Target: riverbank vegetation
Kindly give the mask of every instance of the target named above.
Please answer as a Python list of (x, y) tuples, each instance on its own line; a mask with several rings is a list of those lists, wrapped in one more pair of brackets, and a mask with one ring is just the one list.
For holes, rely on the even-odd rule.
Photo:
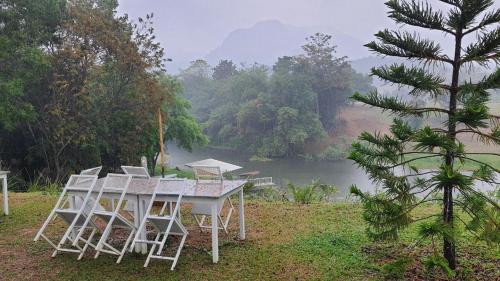
[(178, 76), (184, 88), (185, 95), (193, 104), (193, 113), (203, 125), (211, 145), (228, 147), (250, 155), (268, 158), (295, 157), (316, 158), (326, 157), (333, 158), (341, 158), (343, 154), (337, 152), (334, 147), (323, 154), (308, 155), (306, 147), (323, 142), (337, 130), (337, 115), (348, 103), (348, 98), (354, 90), (366, 91), (371, 88), (371, 79), (354, 71), (345, 57), (336, 57), (334, 41), (331, 36), (318, 33), (307, 38), (307, 42), (302, 48), (305, 53), (301, 55), (279, 58), (272, 68), (257, 64), (238, 67), (231, 61), (223, 60), (214, 67), (202, 60), (195, 61)]
[[(467, 234), (457, 239), (460, 269), (453, 278), (437, 268), (426, 270), (425, 257), (434, 250), (430, 246), (416, 247), (413, 242), (418, 236), (418, 227), (412, 226), (403, 231), (400, 241), (372, 243), (366, 235), (361, 205), (346, 203), (305, 205), (287, 202), (266, 202), (259, 200), (246, 200), (246, 219), (247, 239), (243, 241), (238, 240), (238, 227), (235, 221), (231, 222), (229, 235), (220, 235), (220, 263), (212, 264), (210, 254), (210, 233), (200, 233), (189, 215), (189, 208), (184, 209), (183, 221), (190, 233), (177, 267), (173, 272), (162, 262), (154, 262), (147, 268), (143, 268), (144, 257), (128, 253), (120, 264), (116, 264), (113, 256), (103, 255), (94, 260), (91, 251), (79, 262), (72, 254), (63, 254), (51, 259), (51, 247), (44, 243), (33, 243), (32, 239), (58, 197), (36, 193), (10, 193), (12, 215), (0, 217), (0, 249), (2, 280), (104, 280), (256, 280), (353, 280), (496, 280), (500, 263), (498, 247), (488, 245)], [(426, 203), (413, 211), (416, 217), (425, 217), (436, 210), (437, 206)], [(436, 241), (436, 247), (440, 247), (440, 242)]]

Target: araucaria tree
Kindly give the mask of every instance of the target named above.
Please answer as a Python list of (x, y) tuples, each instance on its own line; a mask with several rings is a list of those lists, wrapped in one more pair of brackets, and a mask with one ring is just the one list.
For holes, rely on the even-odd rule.
[[(441, 236), (443, 240), (442, 257), (433, 260), (439, 265), (453, 269), (457, 267), (456, 246), (460, 228), (471, 231), (475, 237), (499, 243), (499, 210), (498, 199), (493, 199), (477, 189), (475, 183), (479, 181), (494, 185), (498, 184), (499, 166), (491, 163), (498, 163), (499, 154), (494, 152), (500, 144), (500, 117), (487, 106), (493, 95), (499, 95), (493, 90), (500, 88), (500, 10), (492, 8), (494, 0), (440, 0), (442, 9), (437, 9), (427, 2), (391, 0), (385, 3), (389, 9), (389, 17), (399, 24), (416, 27), (419, 33), (423, 29), (444, 33), (443, 40), (453, 41), (452, 51), (443, 50), (439, 43), (425, 38), (416, 32), (382, 30), (375, 35), (378, 40), (369, 43), (365, 46), (379, 55), (403, 58), (410, 62), (405, 64), (385, 66), (372, 69), (372, 75), (386, 81), (409, 89), (407, 97), (385, 96), (373, 91), (365, 95), (354, 93), (353, 100), (390, 112), (396, 116), (388, 134), (364, 132), (354, 144), (349, 158), (367, 172), (371, 179), (381, 187), (381, 191), (375, 194), (364, 193), (354, 186), (350, 190), (361, 199), (364, 207), (364, 217), (368, 224), (367, 234), (375, 239), (396, 239), (400, 231), (412, 223), (419, 222), (419, 232), (423, 238)], [(411, 211), (428, 201), (440, 204), (442, 211), (426, 218), (414, 218)], [(490, 147), (482, 153), (465, 147), (462, 139), (472, 139)], [(413, 128), (405, 121), (405, 117), (422, 118), (427, 121), (432, 117), (434, 122), (426, 122), (423, 127)], [(414, 164), (425, 159), (440, 163), (434, 169), (421, 171)], [(487, 68), (489, 74), (476, 81), (469, 79), (470, 72), (479, 67)], [(415, 102), (423, 96), (430, 97), (425, 107)], [(464, 171), (464, 166), (473, 167), (473, 171)]]

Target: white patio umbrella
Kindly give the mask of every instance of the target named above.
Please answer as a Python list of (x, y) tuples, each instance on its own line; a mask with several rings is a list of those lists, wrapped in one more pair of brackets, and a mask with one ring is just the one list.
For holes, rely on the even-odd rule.
[(207, 166), (218, 167), (220, 168), (222, 173), (231, 172), (243, 168), (241, 167), (236, 165), (221, 161), (210, 158), (206, 159), (189, 163), (185, 164), (187, 166), (191, 168), (193, 167), (191, 166)]

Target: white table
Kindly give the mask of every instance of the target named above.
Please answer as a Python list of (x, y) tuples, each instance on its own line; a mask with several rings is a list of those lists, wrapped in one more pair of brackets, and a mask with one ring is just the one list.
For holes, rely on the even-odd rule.
[[(239, 236), (243, 241), (245, 237), (244, 206), (243, 195), (243, 185), (247, 182), (244, 180), (225, 180), (223, 186), (219, 184), (197, 183), (193, 180), (174, 180), (164, 182), (160, 188), (164, 190), (172, 193), (172, 195), (167, 195), (157, 196), (158, 200), (170, 200), (175, 201), (177, 197), (176, 193), (183, 193), (182, 203), (207, 203), (211, 205), (212, 218), (217, 218), (218, 212), (217, 206), (228, 197), (237, 193), (239, 194)], [(138, 178), (133, 178), (131, 182), (126, 196), (126, 200), (135, 202), (134, 219), (134, 223), (138, 228), (143, 218), (148, 204), (159, 178), (144, 179)], [(211, 230), (212, 238), (212, 254), (213, 262), (217, 263), (219, 259), (219, 251), (218, 228), (217, 219), (212, 219)], [(140, 243), (135, 247), (136, 252), (147, 254), (147, 244)], [(104, 181), (104, 178), (97, 180), (95, 188), (97, 193)], [(141, 234), (141, 239), (146, 239), (146, 234), (144, 230)]]
[(7, 174), (10, 172), (8, 171), (0, 171), (0, 179), (2, 182), (2, 186), (3, 186), (2, 190), (3, 196), (3, 207), (4, 213), (5, 215), (9, 215), (8, 198), (8, 193)]

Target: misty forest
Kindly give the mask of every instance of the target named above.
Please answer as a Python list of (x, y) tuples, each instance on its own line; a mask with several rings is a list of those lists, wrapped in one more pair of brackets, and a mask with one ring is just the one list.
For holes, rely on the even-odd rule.
[[(296, 56), (288, 56), (280, 57), (271, 68), (257, 63), (247, 66), (238, 66), (230, 60), (222, 60), (215, 66), (210, 66), (206, 61), (200, 60), (195, 61), (186, 69), (181, 71), (179, 77), (184, 89), (184, 96), (191, 101), (193, 114), (202, 125), (210, 140), (211, 145), (229, 147), (248, 154), (266, 158), (295, 157), (307, 157), (306, 146), (320, 145), (332, 133), (336, 130), (337, 114), (350, 103), (349, 98), (354, 91), (368, 92), (371, 87), (371, 77), (355, 72), (345, 57), (338, 57), (335, 51), (336, 47), (331, 36), (319, 33), (307, 38), (307, 44), (302, 46), (304, 53)], [(341, 157), (341, 149), (332, 145), (330, 154), (313, 155), (328, 158)]]
[(0, 247), (0, 280), (500, 280), (500, 3), (493, 0), (331, 0), (173, 1), (93, 0), (0, 0)]

